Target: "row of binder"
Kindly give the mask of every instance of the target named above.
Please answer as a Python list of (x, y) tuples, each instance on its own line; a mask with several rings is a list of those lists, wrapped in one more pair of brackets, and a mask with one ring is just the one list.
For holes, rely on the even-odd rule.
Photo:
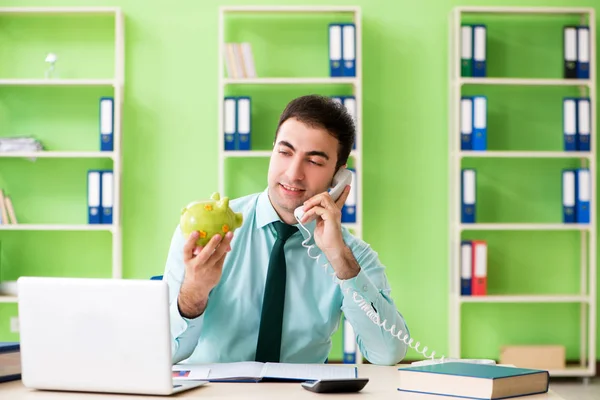
[(329, 42), (329, 68), (331, 77), (356, 77), (356, 31), (354, 23), (331, 23), (329, 26), (329, 34), (328, 38)]
[[(590, 137), (591, 127), (591, 103), (589, 97), (565, 97), (563, 100), (563, 125), (564, 151), (590, 151), (591, 141)], [(475, 95), (477, 96), (461, 96), (460, 120), (461, 150), (468, 151), (487, 151), (487, 96)]]
[(563, 124), (564, 146), (564, 151), (590, 151), (591, 113), (591, 105), (590, 98), (586, 97), (568, 97), (563, 99)]
[(487, 258), (488, 246), (486, 241), (482, 240), (461, 240), (460, 265), (460, 273), (461, 295), (466, 296), (479, 296), (487, 294), (487, 272), (488, 266)]
[(562, 172), (562, 188), (563, 220), (564, 223), (590, 223), (590, 205), (591, 189), (590, 172), (588, 168), (578, 168), (576, 169), (564, 169)]
[(87, 179), (88, 221), (89, 224), (113, 224), (114, 187), (114, 176), (112, 170), (89, 170), (87, 173)]
[(583, 25), (574, 26), (570, 25), (563, 28), (563, 55), (564, 63), (563, 74), (565, 79), (589, 79), (590, 67), (590, 31), (589, 26)]
[(487, 96), (476, 95), (478, 96), (462, 96), (461, 101), (460, 116), (461, 150), (466, 150), (483, 151), (487, 149)]
[[(590, 222), (591, 177), (589, 168), (578, 168), (574, 169), (562, 169), (562, 211), (564, 223), (576, 223), (585, 224)], [(463, 168), (461, 172), (461, 222), (467, 224), (472, 223), (476, 223), (476, 190), (477, 180), (476, 176), (477, 172), (474, 168)]]
[(486, 46), (487, 26), (483, 24), (461, 24), (461, 31), (460, 49), (461, 59), (461, 77), (485, 77), (487, 74), (487, 50)]
[[(589, 79), (590, 75), (590, 30), (588, 25), (569, 25), (563, 27), (563, 58), (564, 62), (563, 75), (565, 79)], [(461, 24), (460, 44), (461, 72), (461, 77), (485, 77), (487, 74), (487, 49), (486, 44), (487, 26), (483, 24)]]
[[(224, 100), (223, 114), (224, 120), (223, 126), (224, 146), (224, 151), (247, 151), (252, 150), (251, 139), (252, 121), (252, 99), (248, 96), (226, 96)], [(356, 100), (354, 96), (332, 96), (333, 100), (343, 104), (356, 123), (357, 119), (356, 114)], [(356, 150), (356, 141), (352, 147)]]
[(114, 143), (114, 99), (111, 97), (101, 97), (99, 103), (99, 119), (100, 141), (100, 151), (113, 151)]

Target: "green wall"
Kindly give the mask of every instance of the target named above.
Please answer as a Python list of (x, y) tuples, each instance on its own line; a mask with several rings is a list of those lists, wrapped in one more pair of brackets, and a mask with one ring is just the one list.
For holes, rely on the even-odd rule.
[[(447, 1), (400, 2), (379, 0), (353, 2), (363, 10), (364, 166), (364, 238), (379, 252), (393, 289), (393, 297), (408, 322), (413, 337), (440, 355), (448, 353), (448, 137), (448, 15), (454, 5), (490, 5), (484, 1), (461, 2)], [(221, 142), (217, 130), (217, 22), (219, 1), (148, 2), (140, 0), (102, 1), (13, 1), (0, 1), (1, 6), (121, 5), (126, 17), (126, 76), (123, 143), (123, 265), (126, 278), (144, 278), (162, 272), (169, 244), (181, 208), (191, 200), (208, 197), (217, 187), (217, 147)], [(0, 77), (29, 77), (43, 74), (45, 52), (59, 53), (58, 69), (70, 77), (111, 77), (113, 26), (108, 20), (20, 20), (0, 16)], [(489, 240), (489, 292), (494, 293), (549, 293), (574, 292), (578, 289), (578, 235), (574, 233), (468, 233), (463, 237)], [(35, 134), (55, 149), (97, 149), (97, 98), (111, 92), (101, 89), (0, 88), (0, 136)], [(574, 305), (511, 305), (469, 304), (463, 315), (463, 357), (498, 357), (498, 347), (505, 343), (565, 343), (569, 359), (578, 357), (579, 307)], [(478, 193), (482, 221), (543, 222), (560, 221), (560, 169), (570, 161), (508, 160), (480, 162), (464, 162), (480, 169)], [(105, 161), (51, 160), (1, 160), (0, 186), (12, 194), (20, 221), (85, 223), (85, 171), (89, 168), (107, 168), (112, 164)], [(108, 233), (0, 232), (2, 247), (0, 270), (2, 279), (14, 279), (21, 274), (110, 276), (110, 237)], [(228, 41), (251, 40), (259, 76), (328, 76), (325, 27), (330, 18), (291, 18), (283, 22), (260, 16), (253, 22), (243, 19), (227, 32)], [(496, 149), (561, 149), (561, 97), (575, 93), (567, 88), (512, 88), (470, 87), (468, 93), (486, 93), (489, 98), (489, 146)], [(480, 20), (488, 23), (489, 75), (561, 77), (561, 37), (564, 18), (547, 18), (543, 24), (520, 17), (513, 23), (508, 18)], [(313, 91), (325, 94), (347, 94), (348, 86), (284, 87), (232, 87), (226, 94), (250, 94), (254, 97), (253, 133), (257, 147), (268, 149), (279, 113), (290, 98)], [(239, 159), (225, 165), (231, 176), (240, 180), (226, 185), (226, 194), (233, 197), (265, 188), (267, 160), (250, 160), (242, 171)], [(0, 304), (0, 340), (17, 340), (19, 336), (9, 333), (9, 317), (17, 314), (15, 304)], [(505, 1), (500, 5), (563, 6), (594, 6), (597, 1), (562, 1)], [(340, 333), (335, 338), (332, 358), (340, 358)], [(270, 4), (266, 2), (237, 1), (229, 4)], [(348, 5), (334, 0), (327, 4)], [(407, 358), (419, 357), (412, 350)]]

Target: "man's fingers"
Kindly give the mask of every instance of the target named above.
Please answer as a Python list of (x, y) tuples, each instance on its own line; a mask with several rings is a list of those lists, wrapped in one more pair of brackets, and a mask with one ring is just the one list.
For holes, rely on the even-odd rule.
[(219, 260), (231, 249), (230, 244), (233, 237), (233, 233), (232, 232), (228, 232), (222, 240), (212, 256), (216, 259), (214, 260)]
[(346, 185), (346, 186), (339, 199), (335, 202), (336, 206), (341, 210), (345, 202), (349, 195), (350, 189), (350, 185)]
[(195, 249), (196, 245), (196, 240), (198, 239), (199, 235), (198, 231), (193, 231), (189, 236), (183, 247), (183, 257), (184, 261), (188, 261), (194, 257), (193, 250)]
[(332, 212), (328, 210), (323, 207), (318, 206), (314, 206), (304, 214), (304, 216), (302, 219), (302, 223), (306, 223), (305, 221), (311, 220), (312, 218), (317, 217), (321, 217), (324, 221), (329, 220), (333, 218), (332, 213)]
[(214, 252), (217, 246), (221, 241), (221, 234), (215, 234), (198, 254), (195, 258), (195, 265), (201, 265), (207, 262), (211, 256)]

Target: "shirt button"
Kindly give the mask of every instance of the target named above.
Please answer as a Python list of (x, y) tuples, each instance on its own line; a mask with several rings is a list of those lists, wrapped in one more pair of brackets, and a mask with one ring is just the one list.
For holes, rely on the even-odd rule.
[(368, 287), (367, 287), (366, 283), (362, 288), (363, 292), (367, 292)]

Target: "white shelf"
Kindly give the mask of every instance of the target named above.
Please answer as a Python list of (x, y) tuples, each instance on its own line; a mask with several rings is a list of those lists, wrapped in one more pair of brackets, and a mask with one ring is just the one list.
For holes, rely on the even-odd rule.
[(303, 77), (296, 78), (272, 77), (273, 78), (266, 77), (264, 78), (223, 78), (223, 83), (231, 85), (311, 85), (324, 85), (347, 84), (357, 85), (360, 81), (356, 78), (348, 77)]
[(521, 78), (512, 78), (474, 77), (472, 78), (459, 78), (458, 83), (462, 85), (501, 85), (520, 86), (518, 85), (527, 86), (590, 86), (594, 83), (590, 80), (580, 79), (543, 79)]
[[(594, 8), (460, 6), (451, 11), (449, 27), (449, 78), (449, 125), (448, 129), (449, 159), (449, 284), (449, 357), (458, 358), (462, 357), (463, 305), (467, 303), (502, 303), (525, 304), (540, 303), (551, 310), (561, 303), (578, 303), (579, 317), (573, 329), (578, 331), (579, 365), (549, 372), (553, 376), (594, 376), (596, 371), (597, 286), (596, 169), (596, 139), (592, 143), (591, 152), (541, 151), (461, 151), (461, 135), (460, 102), (467, 85), (472, 85), (485, 96), (489, 86), (555, 87), (564, 88), (564, 93), (570, 93), (572, 88), (576, 88), (580, 95), (589, 97), (594, 105), (596, 101), (596, 68), (591, 68), (590, 79), (562, 79), (562, 63), (560, 66), (560, 74), (556, 79), (528, 77), (461, 77), (461, 26), (467, 13), (469, 22), (481, 15), (481, 22), (492, 26), (495, 22), (487, 22), (482, 17), (506, 14), (508, 20), (521, 15), (530, 18), (545, 18), (549, 15), (575, 15), (580, 24), (590, 24), (590, 60), (596, 60), (596, 17)], [(550, 159), (577, 160), (590, 169), (591, 187), (591, 223), (584, 224), (547, 223), (461, 223), (461, 171), (464, 159), (479, 159), (478, 164), (486, 164), (486, 159)], [(533, 294), (469, 296), (461, 296), (461, 242), (466, 231), (496, 231), (501, 232), (522, 231), (575, 232), (580, 239), (576, 253), (577, 267), (571, 271), (579, 276), (578, 294)], [(557, 39), (562, 50), (562, 22), (556, 21), (556, 30), (560, 33)], [(549, 133), (556, 136), (557, 141), (562, 140), (562, 125), (557, 130)], [(597, 138), (596, 124), (591, 124), (591, 138)], [(591, 121), (596, 121), (595, 107), (592, 107)], [(550, 180), (554, 177), (560, 181), (560, 176), (549, 175)], [(562, 104), (558, 104), (558, 111), (562, 110)], [(510, 58), (509, 52), (502, 57)], [(555, 199), (547, 199), (551, 204)], [(496, 268), (494, 264), (487, 268)], [(559, 55), (562, 62), (562, 51)]]
[(590, 230), (591, 226), (588, 224), (580, 224), (572, 223), (568, 224), (560, 223), (468, 223), (459, 225), (460, 230), (465, 231), (569, 231), (576, 230), (583, 231)]
[(118, 13), (121, 10), (117, 7), (0, 7), (0, 14), (15, 14), (13, 15), (22, 14), (90, 14), (109, 15)]
[(111, 86), (115, 87), (118, 85), (118, 81), (111, 79), (0, 79), (0, 86)]
[(114, 225), (106, 224), (31, 224), (0, 224), (0, 230), (19, 231), (114, 231)]
[(592, 152), (584, 152), (574, 151), (570, 152), (562, 151), (460, 151), (459, 156), (463, 158), (562, 158), (589, 158), (593, 157)]
[(580, 295), (486, 295), (482, 296), (460, 296), (460, 303), (588, 303), (590, 300), (588, 296)]
[(547, 14), (570, 15), (588, 14), (593, 12), (593, 8), (577, 7), (573, 8), (551, 7), (510, 7), (494, 6), (490, 7), (484, 6), (462, 6), (454, 9), (459, 13), (502, 14), (527, 14), (542, 15)]
[(0, 295), (0, 303), (17, 303), (18, 301), (18, 297), (16, 296), (4, 295)]
[(39, 151), (37, 152), (0, 152), (0, 158), (107, 158), (114, 159), (114, 152), (107, 152), (94, 151), (90, 152), (64, 151)]
[(223, 6), (221, 8), (221, 12), (226, 13), (356, 13), (360, 11), (360, 7), (336, 6)]

